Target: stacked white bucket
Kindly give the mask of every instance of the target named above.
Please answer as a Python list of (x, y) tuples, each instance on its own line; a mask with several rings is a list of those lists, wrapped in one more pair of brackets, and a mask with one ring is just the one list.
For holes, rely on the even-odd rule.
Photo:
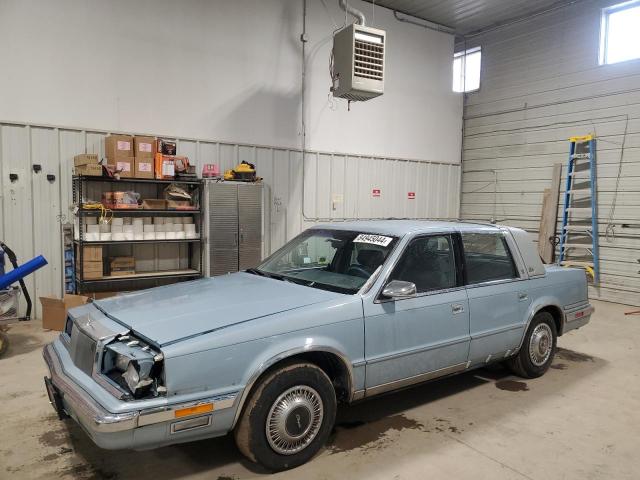
[(88, 216), (85, 220), (85, 238), (86, 242), (97, 241), (131, 241), (154, 240), (173, 240), (194, 239), (198, 238), (195, 225), (192, 217), (113, 217), (109, 223), (98, 223), (96, 218)]

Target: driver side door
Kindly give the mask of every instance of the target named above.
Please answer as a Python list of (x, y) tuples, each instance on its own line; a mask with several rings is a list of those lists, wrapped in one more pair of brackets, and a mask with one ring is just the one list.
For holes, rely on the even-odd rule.
[(454, 236), (446, 234), (420, 236), (411, 240), (398, 260), (385, 284), (393, 280), (412, 282), (416, 285), (417, 293), (414, 297), (399, 299), (387, 299), (380, 296), (364, 304), (365, 324), (366, 396), (416, 383), (465, 369), (468, 357), (470, 340), (469, 329), (469, 312), (467, 294), (463, 284), (461, 272), (461, 253)]

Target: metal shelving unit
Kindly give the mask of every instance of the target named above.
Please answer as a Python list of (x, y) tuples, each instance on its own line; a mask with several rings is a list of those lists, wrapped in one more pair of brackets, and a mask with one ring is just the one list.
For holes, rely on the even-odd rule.
[[(147, 191), (155, 189), (155, 198), (161, 198), (165, 187), (169, 184), (175, 183), (188, 190), (197, 204), (197, 208), (193, 210), (183, 209), (166, 210), (148, 209), (112, 209), (109, 214), (115, 217), (151, 217), (155, 216), (170, 217), (192, 216), (200, 234), (200, 238), (160, 240), (86, 241), (84, 231), (84, 218), (100, 216), (101, 212), (95, 209), (77, 208), (75, 214), (79, 225), (77, 238), (73, 242), (75, 249), (75, 257), (78, 261), (75, 271), (75, 282), (77, 293), (82, 293), (98, 291), (131, 290), (202, 277), (203, 273), (203, 219), (201, 207), (203, 203), (203, 182), (199, 180), (164, 180), (127, 178), (118, 180), (112, 178), (92, 176), (72, 176), (73, 203), (79, 206), (85, 201), (85, 197), (90, 190), (89, 185), (93, 186), (102, 184), (101, 188), (93, 187), (93, 191), (99, 190), (105, 191), (134, 189), (136, 185), (146, 185)], [(134, 274), (117, 276), (104, 276), (100, 278), (85, 279), (83, 271), (84, 261), (84, 248), (93, 246), (140, 245), (152, 245), (179, 244), (186, 245), (189, 268), (148, 272), (138, 272)]]

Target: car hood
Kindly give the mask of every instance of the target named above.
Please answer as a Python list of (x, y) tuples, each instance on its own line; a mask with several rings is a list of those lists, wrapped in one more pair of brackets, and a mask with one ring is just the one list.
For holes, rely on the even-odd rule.
[(94, 305), (107, 316), (149, 340), (161, 346), (242, 323), (267, 317), (282, 312), (342, 297), (344, 295), (287, 282), (241, 272), (233, 274), (164, 286), (120, 296), (95, 301)]

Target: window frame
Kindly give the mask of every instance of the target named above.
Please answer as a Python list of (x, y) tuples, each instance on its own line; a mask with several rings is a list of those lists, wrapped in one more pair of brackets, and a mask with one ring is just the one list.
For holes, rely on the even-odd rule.
[[(465, 231), (463, 232), (458, 232), (460, 249), (463, 267), (463, 277), (465, 288), (474, 288), (526, 280), (527, 278), (523, 277), (520, 263), (517, 256), (515, 254), (507, 235), (503, 231), (493, 232), (469, 231)], [(468, 276), (468, 267), (464, 251), (464, 243), (462, 237), (463, 233), (486, 235), (498, 235), (502, 240), (508, 255), (513, 265), (516, 276), (511, 278), (505, 279), (490, 280), (482, 282), (473, 283), (469, 283)]]
[(607, 59), (608, 54), (609, 26), (609, 18), (611, 14), (634, 8), (640, 7), (640, 0), (630, 0), (625, 2), (602, 8), (601, 13), (600, 42), (599, 48), (598, 61), (600, 66), (611, 65), (632, 61), (636, 61), (640, 60), (640, 55), (637, 57), (615, 62), (608, 62)]
[[(457, 93), (466, 94), (478, 92), (480, 90), (482, 82), (481, 76), (482, 70), (482, 47), (483, 46), (480, 45), (467, 49), (462, 50), (458, 52), (454, 52), (452, 63), (452, 78), (453, 76), (453, 62), (458, 58), (462, 57), (461, 71), (464, 79), (462, 85), (463, 90), (459, 91), (455, 90), (452, 84), (452, 92)], [(478, 87), (474, 89), (470, 90), (465, 90), (466, 80), (467, 75), (466, 66), (466, 57), (469, 55), (476, 53), (476, 52), (480, 52), (480, 68), (478, 74)]]
[[(433, 233), (419, 234), (411, 237), (390, 266), (388, 271), (375, 297), (374, 303), (399, 302), (439, 294), (447, 293), (465, 288), (464, 281), (464, 273), (462, 264), (463, 260), (460, 240), (458, 232), (439, 232)], [(456, 285), (452, 287), (424, 292), (418, 292), (415, 296), (406, 298), (388, 298), (381, 296), (385, 287), (391, 280), (391, 276), (408, 248), (416, 240), (430, 237), (449, 237), (451, 242), (454, 259), (454, 267), (456, 279)]]

